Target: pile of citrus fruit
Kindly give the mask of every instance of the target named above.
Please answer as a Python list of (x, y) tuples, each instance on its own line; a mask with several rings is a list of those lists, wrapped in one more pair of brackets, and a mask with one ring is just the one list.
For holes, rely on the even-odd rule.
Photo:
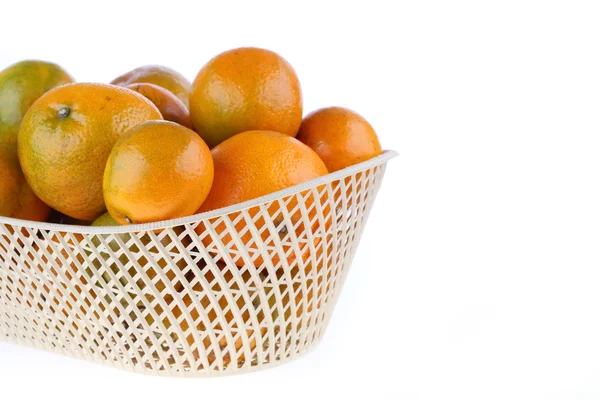
[(277, 53), (259, 48), (239, 48), (219, 54), (202, 67), (193, 83), (171, 69), (158, 66), (144, 66), (118, 77), (110, 83), (75, 83), (71, 75), (58, 65), (41, 61), (26, 61), (15, 64), (0, 72), (0, 216), (84, 225), (133, 224), (162, 221), (225, 207), (284, 189), (378, 156), (382, 151), (375, 131), (363, 117), (345, 108), (334, 107), (318, 110), (303, 118), (302, 90), (293, 67)]
[[(15, 64), (0, 72), (0, 216), (75, 225), (112, 226), (154, 222), (189, 216), (251, 200), (337, 171), (380, 155), (382, 151), (375, 131), (365, 119), (353, 111), (338, 107), (320, 109), (303, 118), (302, 90), (297, 75), (289, 63), (276, 53), (259, 48), (239, 48), (217, 55), (200, 70), (192, 84), (172, 69), (159, 66), (143, 66), (118, 77), (110, 83), (77, 83), (61, 66), (41, 61), (26, 61)], [(113, 257), (101, 253), (87, 269), (109, 263), (97, 285), (111, 287), (110, 273), (116, 274), (128, 263), (127, 256)], [(176, 288), (193, 320), (210, 302), (202, 286), (186, 294), (180, 286)], [(206, 329), (206, 322), (179, 321), (182, 311), (175, 307), (172, 311), (188, 344), (197, 344), (192, 328)], [(166, 286), (161, 280), (154, 286), (164, 297), (153, 307), (161, 319), (163, 303), (172, 308), (174, 303), (173, 293), (163, 293)], [(226, 281), (210, 288), (216, 292), (239, 289), (231, 273), (220, 263)], [(283, 298), (283, 306), (295, 301), (298, 315), (314, 306), (312, 300), (304, 304), (298, 295)], [(222, 330), (224, 322), (243, 330), (228, 312), (224, 321), (209, 313), (209, 323)], [(257, 245), (248, 232), (235, 241), (256, 252)], [(235, 251), (235, 245), (223, 228), (215, 227), (218, 235)], [(134, 296), (128, 301), (141, 309), (146, 308), (146, 297)], [(295, 265), (294, 260), (280, 260), (276, 254), (272, 264)], [(209, 283), (214, 271), (197, 269)], [(158, 272), (148, 267), (147, 277), (155, 282)], [(68, 286), (55, 284), (55, 292), (62, 296)], [(256, 336), (265, 333), (263, 328), (253, 334), (250, 348), (256, 346)], [(279, 223), (276, 210), (268, 209), (276, 227)], [(222, 309), (233, 306), (220, 296), (219, 305)], [(293, 246), (282, 242), (284, 254), (297, 254), (288, 250)], [(264, 262), (262, 255), (252, 259), (257, 268)], [(210, 350), (208, 336), (198, 343)], [(237, 351), (243, 346), (239, 336), (233, 345)], [(234, 228), (241, 232), (246, 222), (240, 220)], [(59, 276), (54, 267), (39, 266), (40, 270), (51, 268), (52, 275)], [(218, 339), (218, 346), (226, 348), (225, 336)], [(150, 325), (157, 322), (149, 313), (145, 318)], [(150, 237), (140, 236), (142, 245), (149, 243)], [(129, 242), (128, 234), (120, 234), (122, 242)], [(135, 323), (141, 321), (137, 314), (129, 317)], [(156, 267), (164, 268), (167, 263), (161, 259)], [(183, 260), (176, 265), (183, 270), (187, 264)], [(97, 247), (100, 240), (94, 236), (91, 243)], [(208, 249), (211, 238), (201, 239)], [(113, 306), (106, 300), (99, 309)], [(282, 317), (288, 319), (292, 312), (289, 308)], [(84, 282), (94, 274), (86, 270)], [(245, 309), (241, 297), (236, 306)], [(161, 245), (168, 246), (170, 239), (166, 237)], [(45, 285), (42, 292), (49, 294), (51, 289)], [(291, 210), (292, 221), (300, 218)], [(240, 267), (243, 260), (235, 259), (234, 263)], [(246, 311), (242, 316), (244, 323), (249, 317)], [(129, 251), (138, 253), (136, 244)], [(286, 205), (293, 210), (297, 202)], [(300, 245), (295, 250), (309, 251)], [(53, 256), (51, 245), (46, 252)], [(248, 279), (247, 268), (242, 279)], [(194, 295), (200, 303), (194, 306)], [(146, 286), (136, 282), (141, 290)], [(75, 261), (82, 263), (81, 255)], [(208, 357), (216, 358), (214, 351)]]

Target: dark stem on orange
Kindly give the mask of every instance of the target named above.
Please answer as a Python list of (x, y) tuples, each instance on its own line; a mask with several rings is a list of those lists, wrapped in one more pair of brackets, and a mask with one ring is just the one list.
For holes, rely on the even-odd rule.
[(58, 111), (58, 115), (60, 119), (63, 119), (67, 118), (70, 114), (70, 108), (66, 107), (64, 107)]

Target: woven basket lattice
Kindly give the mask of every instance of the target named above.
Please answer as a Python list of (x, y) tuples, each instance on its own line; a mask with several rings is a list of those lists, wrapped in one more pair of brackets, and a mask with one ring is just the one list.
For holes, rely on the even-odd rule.
[(388, 151), (382, 156), (316, 180), (249, 202), (204, 214), (160, 223), (122, 227), (83, 227), (30, 222), (0, 217), (0, 339), (144, 374), (198, 377), (244, 372), (272, 366), (306, 353), (318, 343), (326, 328), (384, 174), (386, 162), (396, 154)]

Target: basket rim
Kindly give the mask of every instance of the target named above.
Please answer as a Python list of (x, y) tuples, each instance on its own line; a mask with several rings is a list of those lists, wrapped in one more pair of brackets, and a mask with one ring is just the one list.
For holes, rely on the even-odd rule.
[(180, 218), (156, 222), (118, 226), (107, 226), (95, 227), (79, 225), (66, 225), (53, 223), (32, 221), (0, 216), (0, 223), (17, 227), (83, 234), (117, 234), (139, 232), (170, 228), (214, 218), (234, 212), (242, 211), (265, 203), (325, 184), (332, 181), (341, 179), (376, 166), (384, 164), (399, 155), (395, 150), (385, 150), (382, 154), (376, 157), (315, 179), (263, 196), (240, 203), (202, 213)]

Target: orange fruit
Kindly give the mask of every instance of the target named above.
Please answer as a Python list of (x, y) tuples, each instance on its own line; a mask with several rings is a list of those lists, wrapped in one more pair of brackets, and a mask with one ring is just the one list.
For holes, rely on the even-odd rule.
[(137, 92), (147, 98), (155, 104), (161, 113), (164, 119), (170, 121), (177, 123), (190, 129), (192, 129), (192, 124), (190, 115), (188, 109), (184, 103), (171, 92), (159, 86), (148, 83), (137, 83), (126, 86), (128, 88)]
[[(220, 144), (212, 150), (215, 168), (215, 178), (213, 186), (206, 200), (198, 212), (204, 212), (232, 205), (263, 196), (310, 180), (328, 174), (326, 166), (314, 151), (294, 138), (277, 132), (267, 131), (249, 131), (234, 136)], [(306, 235), (306, 231), (314, 227), (303, 227), (300, 210), (295, 210), (299, 202), (294, 197), (286, 206), (293, 226), (288, 226), (285, 221), (282, 208), (277, 202), (268, 207), (270, 218), (279, 233), (281, 244), (288, 263), (294, 263), (297, 254), (293, 251), (295, 239), (290, 236), (292, 230), (298, 238)], [(241, 236), (241, 240), (248, 252), (254, 255), (253, 262), (256, 267), (260, 267), (264, 260), (256, 239), (248, 231)], [(264, 218), (258, 218), (255, 224), (261, 235), (260, 239), (268, 245), (273, 246)], [(234, 253), (239, 251), (228, 232), (221, 240), (226, 247)], [(211, 240), (206, 235), (202, 241), (212, 253), (218, 252)], [(281, 260), (280, 254), (276, 253), (268, 255), (277, 267)], [(235, 226), (237, 232), (242, 231), (247, 224), (242, 218)], [(220, 235), (226, 231), (226, 226), (222, 223), (216, 227), (216, 233)], [(305, 242), (300, 246), (304, 257), (310, 246)], [(248, 210), (252, 218), (259, 213), (258, 207)], [(238, 257), (233, 257), (237, 265), (244, 265), (245, 261)], [(198, 228), (199, 235), (205, 231), (202, 223)], [(229, 217), (233, 220), (240, 214), (238, 212)], [(313, 199), (306, 202), (314, 201), (319, 199)]]
[(111, 84), (122, 86), (127, 86), (134, 83), (149, 83), (157, 85), (170, 91), (182, 101), (186, 107), (189, 107), (189, 99), (191, 84), (185, 77), (176, 71), (166, 67), (157, 65), (149, 65), (137, 68), (118, 77), (111, 82)]
[(154, 222), (192, 215), (202, 204), (208, 195), (213, 181), (214, 173), (212, 157), (207, 146), (195, 132), (175, 123), (164, 121), (151, 121), (133, 128), (116, 143), (107, 162), (104, 177), (104, 196), (108, 210), (115, 220), (121, 224)]
[(4, 143), (0, 143), (0, 216), (16, 218), (37, 221), (45, 221), (52, 210), (38, 198), (26, 181), (19, 164), (18, 156), (16, 147), (12, 144)]
[(271, 130), (295, 137), (302, 121), (302, 95), (299, 81), (293, 68), (287, 61), (277, 54), (267, 50), (255, 48), (239, 48), (222, 53), (211, 60), (200, 70), (193, 84), (190, 100), (190, 111), (195, 129), (211, 148), (235, 134), (250, 130)]
[(157, 108), (146, 98), (130, 90), (110, 85), (86, 83), (76, 83), (56, 88), (45, 94), (32, 106), (24, 117), (19, 135), (18, 148), (20, 161), (25, 176), (35, 193), (47, 204), (60, 212), (73, 218), (88, 221), (94, 220), (104, 212), (105, 208), (102, 190), (102, 179), (109, 154), (119, 137), (131, 128), (143, 122), (162, 118)]
[(23, 117), (31, 105), (42, 95), (54, 87), (73, 82), (73, 78), (63, 69), (58, 65), (42, 61), (30, 60), (14, 64), (0, 72), (0, 142), (16, 144), (20, 125)]
[(334, 172), (375, 157), (382, 153), (381, 145), (373, 128), (362, 116), (348, 109), (339, 107), (331, 107), (318, 110), (307, 116), (302, 123), (297, 138), (315, 151), (322, 158), (330, 172)]

